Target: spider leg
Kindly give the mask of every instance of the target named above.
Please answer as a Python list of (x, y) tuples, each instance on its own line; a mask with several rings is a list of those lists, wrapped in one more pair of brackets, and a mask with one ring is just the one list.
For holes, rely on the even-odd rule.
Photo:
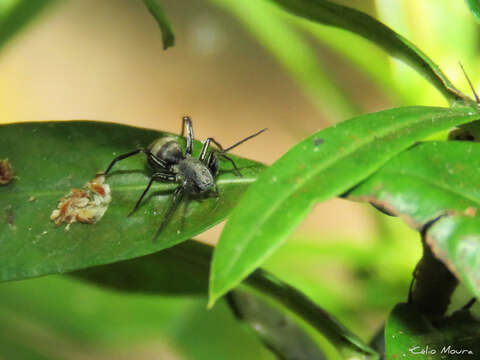
[(469, 302), (462, 307), (462, 310), (469, 310), (476, 302), (477, 301), (476, 298), (472, 298)]
[(127, 158), (135, 155), (141, 152), (145, 152), (148, 150), (144, 149), (137, 149), (137, 150), (124, 154), (120, 155), (113, 159), (104, 173), (104, 175), (107, 175), (116, 162)]
[(219, 156), (229, 161), (233, 166), (234, 170), (237, 174), (238, 176), (243, 177), (243, 176), (236, 165), (233, 159), (226, 155), (222, 153), (220, 153)]
[(158, 237), (167, 224), (184, 195), (183, 187), (179, 186), (174, 192), (172, 200), (166, 213), (159, 228), (158, 229), (153, 239), (154, 244), (155, 243)]
[(138, 149), (128, 153), (120, 155), (113, 159), (112, 161), (107, 168), (103, 175), (107, 175), (115, 164), (115, 163), (119, 161), (135, 155), (141, 152), (142, 152), (150, 159), (159, 166), (164, 168), (166, 169), (168, 168), (168, 164), (150, 152), (150, 150), (142, 148), (143, 149)]
[(220, 150), (221, 151), (223, 151), (223, 149), (222, 145), (213, 138), (209, 137), (203, 143), (203, 145), (199, 156), (199, 160), (202, 161), (204, 160), (211, 142), (215, 144)]
[(185, 204), (182, 213), (180, 228), (180, 230), (183, 230), (185, 223), (185, 221), (189, 204), (190, 204), (191, 199), (190, 198), (188, 195), (188, 193), (186, 193), (185, 196)]
[(219, 193), (218, 186), (216, 183), (215, 185), (214, 189), (215, 187), (214, 193), (213, 193), (215, 198), (219, 198), (220, 197)]
[(183, 119), (181, 136), (183, 136), (186, 128), (187, 133), (187, 137), (186, 154), (191, 155), (193, 150), (193, 141), (194, 137), (193, 130), (192, 122), (189, 116), (184, 116)]
[(147, 186), (138, 200), (135, 206), (131, 212), (126, 217), (130, 217), (133, 213), (137, 211), (139, 206), (140, 206), (142, 200), (149, 190), (154, 180), (163, 180), (169, 182), (174, 182), (176, 177), (172, 174), (166, 173), (156, 173), (154, 174), (153, 174)]

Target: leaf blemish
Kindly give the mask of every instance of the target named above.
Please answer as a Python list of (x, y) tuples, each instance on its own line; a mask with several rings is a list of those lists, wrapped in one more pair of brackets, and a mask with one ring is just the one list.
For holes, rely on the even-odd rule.
[(5, 209), (5, 219), (7, 223), (11, 226), (14, 226), (15, 218), (15, 214), (12, 205), (8, 205)]
[(314, 141), (314, 146), (316, 146), (316, 147), (324, 143), (324, 139), (319, 138), (315, 137), (313, 143)]
[(5, 185), (9, 183), (13, 178), (14, 173), (13, 172), (11, 165), (8, 159), (3, 159), (5, 160), (0, 160), (0, 185)]
[(464, 212), (464, 214), (471, 217), (475, 217), (477, 213), (477, 208), (472, 206), (471, 206), (467, 208), (466, 208)]
[(58, 226), (63, 223), (67, 224), (64, 230), (68, 231), (71, 224), (75, 222), (93, 224), (99, 221), (105, 213), (111, 200), (111, 193), (110, 186), (104, 183), (106, 177), (102, 174), (97, 174), (95, 178), (86, 183), (83, 189), (71, 189), (67, 195), (60, 199), (57, 209), (53, 210), (50, 219)]

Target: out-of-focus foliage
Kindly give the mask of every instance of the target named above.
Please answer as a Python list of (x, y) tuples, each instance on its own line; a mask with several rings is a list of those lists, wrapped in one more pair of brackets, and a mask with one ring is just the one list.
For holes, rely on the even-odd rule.
[(210, 304), (234, 287), (247, 276), (278, 248), (285, 239), (308, 213), (315, 202), (325, 201), (335, 196), (339, 196), (355, 185), (368, 177), (396, 155), (427, 136), (460, 124), (477, 120), (480, 115), (469, 108), (402, 107), (356, 117), (312, 135), (296, 145), (259, 176), (258, 180), (248, 189), (227, 223), (215, 250), (210, 278)]
[[(51, 277), (0, 285), (0, 313), (3, 338), (0, 345), (0, 358), (64, 358), (86, 348), (89, 355), (119, 356), (118, 348), (122, 356), (138, 358), (138, 349), (153, 349), (152, 353), (174, 359), (274, 359), (254, 337), (232, 321), (233, 317), (222, 302), (210, 313), (205, 312), (205, 300), (120, 295), (91, 287), (68, 278)], [(360, 81), (368, 94), (378, 92), (393, 105), (445, 105), (445, 100), (427, 81), (399, 61), (391, 59), (369, 42), (346, 31), (319, 25), (277, 10), (263, 13), (259, 9), (273, 8), (272, 4), (250, 4), (241, 8), (233, 1), (214, 0), (247, 25), (252, 35), (275, 56), (319, 110), (336, 122), (344, 120), (348, 114), (373, 105), (365, 105), (354, 90)], [(411, 271), (420, 251), (416, 234), (408, 231), (395, 220), (380, 219), (377, 213), (371, 217), (377, 222), (376, 235), (370, 239), (341, 239), (327, 232), (302, 239), (293, 238), (266, 263), (267, 267), (337, 315), (339, 319), (366, 338), (371, 335), (394, 303), (405, 299)], [(480, 75), (480, 58), (478, 51), (478, 27), (464, 2), (445, 0), (407, 0), (399, 2), (378, 0), (369, 2), (369, 13), (408, 39), (427, 53), (466, 94), (469, 90), (458, 65), (461, 60), (475, 85)], [(5, 0), (0, 3), (0, 46), (33, 18), (36, 12), (52, 1)], [(460, 246), (469, 246), (466, 230), (447, 229), (459, 233), (452, 241), (443, 241), (444, 228), (451, 223), (465, 219), (450, 218), (438, 224), (438, 232), (431, 232), (431, 238), (449, 257), (457, 260)], [(463, 268), (459, 273), (468, 283), (475, 280), (474, 274)], [(329, 359), (336, 359), (335, 350), (326, 346)], [(462, 262), (452, 263), (452, 269), (461, 268)], [(468, 1), (475, 15), (474, 1)]]
[(59, 2), (59, 0), (2, 0), (0, 3), (0, 48), (4, 46), (11, 38), (22, 30), (26, 26), (47, 7)]

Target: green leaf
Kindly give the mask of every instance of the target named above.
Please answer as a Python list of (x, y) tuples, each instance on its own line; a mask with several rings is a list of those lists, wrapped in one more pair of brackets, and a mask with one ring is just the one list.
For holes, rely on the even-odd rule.
[(227, 305), (222, 302), (214, 311), (206, 311), (204, 298), (162, 296), (148, 296), (110, 291), (63, 276), (47, 276), (23, 281), (4, 282), (0, 284), (0, 333), (0, 358), (17, 360), (64, 359), (78, 358), (83, 359), (160, 359), (205, 360), (219, 359), (238, 360), (250, 359), (261, 360), (274, 360), (272, 354), (246, 329), (238, 325)]
[[(213, 250), (211, 246), (192, 241), (187, 241), (162, 252), (117, 263), (85, 269), (70, 274), (96, 284), (124, 291), (166, 295), (199, 295), (207, 293), (207, 282), (209, 266)], [(347, 359), (355, 359), (361, 356), (365, 359), (375, 359), (374, 353), (366, 344), (331, 315), (295, 288), (283, 282), (268, 272), (259, 269), (246, 279), (245, 283), (273, 299), (300, 317), (320, 333)]]
[(444, 214), (454, 212), (461, 213), (465, 211), (475, 212), (480, 206), (480, 190), (478, 186), (480, 182), (480, 143), (454, 141), (446, 142), (439, 142), (435, 141), (420, 144), (398, 155), (387, 163), (377, 172), (349, 193), (348, 198), (352, 200), (367, 201), (395, 215), (399, 216), (414, 229), (419, 230), (428, 222)]
[(8, 4), (12, 1), (7, 1), (6, 4), (0, 4), (3, 8), (0, 15), (0, 48), (4, 46), (10, 39), (26, 26), (39, 14), (46, 8), (58, 2), (58, 0), (16, 0), (13, 5)]
[(456, 89), (447, 77), (431, 59), (419, 49), (405, 38), (392, 30), (377, 20), (366, 14), (351, 8), (339, 5), (326, 0), (269, 0), (293, 14), (308, 19), (314, 22), (337, 27), (353, 32), (373, 42), (385, 50), (388, 54), (401, 60), (411, 66), (422, 75), (441, 92), (444, 97), (452, 104), (461, 100), (466, 100), (466, 96)]
[(155, 19), (160, 29), (162, 34), (163, 47), (164, 51), (175, 44), (175, 39), (173, 30), (163, 10), (156, 0), (142, 0), (150, 13)]
[(325, 360), (325, 356), (318, 346), (308, 334), (289, 316), (277, 309), (255, 294), (240, 290), (236, 290), (231, 292), (227, 298), (232, 309), (239, 319), (249, 324), (252, 330), (257, 334), (264, 344), (282, 360)]
[(480, 118), (473, 109), (465, 108), (450, 109), (427, 107), (403, 107), (360, 116), (313, 134), (292, 148), (272, 166), (261, 175), (259, 180), (248, 190), (225, 227), (215, 251), (210, 280), (210, 306), (217, 299), (235, 286), (275, 251), (308, 213), (315, 202), (322, 201), (341, 194), (376, 171), (379, 167), (414, 143), (429, 135), (456, 125), (469, 122)]
[(428, 230), (426, 234), (426, 240), (436, 257), (443, 262), (456, 277), (461, 280), (477, 299), (480, 299), (480, 222), (478, 217), (474, 217), (457, 215), (458, 216), (447, 216), (434, 223)]
[(469, 8), (471, 12), (474, 16), (476, 18), (477, 22), (480, 22), (480, 4), (479, 0), (465, 0), (465, 1)]
[(91, 267), (73, 272), (68, 274), (101, 286), (127, 292), (177, 296), (186, 295), (206, 295), (208, 290), (208, 267), (212, 252), (210, 246), (203, 245), (195, 241), (188, 240), (180, 244), (156, 253), (132, 259), (109, 264)]
[[(473, 358), (472, 354), (468, 354), (468, 350), (475, 354), (480, 353), (480, 322), (472, 317), (468, 311), (460, 311), (443, 320), (438, 324), (433, 324), (412, 306), (407, 304), (398, 304), (393, 310), (388, 319), (385, 331), (386, 359), (399, 359), (412, 360), (421, 358), (429, 360), (463, 358)], [(451, 351), (456, 351), (466, 350), (462, 355)]]
[[(99, 171), (104, 171), (114, 157), (141, 147), (147, 147), (154, 139), (171, 134), (121, 125), (97, 122), (76, 121), (72, 122), (42, 122), (1, 125), (0, 157), (10, 159), (16, 178), (9, 184), (0, 188), (0, 281), (13, 280), (49, 274), (65, 272), (136, 257), (162, 250), (190, 238), (223, 220), (237, 203), (244, 191), (255, 179), (265, 166), (249, 160), (234, 158), (243, 175), (239, 177), (232, 171), (231, 163), (221, 161), (221, 172), (217, 179), (220, 197), (201, 200), (192, 200), (186, 208), (186, 203), (181, 203), (168, 225), (154, 244), (152, 240), (171, 199), (173, 184), (155, 183), (136, 213), (127, 217), (149, 181), (145, 157), (138, 155), (119, 162), (107, 178), (112, 190), (112, 201), (103, 218), (96, 224), (72, 224), (69, 231), (65, 231), (63, 226), (55, 227), (50, 217), (60, 198), (67, 194), (71, 188), (80, 188)], [(195, 142), (194, 156), (198, 155), (201, 143)]]

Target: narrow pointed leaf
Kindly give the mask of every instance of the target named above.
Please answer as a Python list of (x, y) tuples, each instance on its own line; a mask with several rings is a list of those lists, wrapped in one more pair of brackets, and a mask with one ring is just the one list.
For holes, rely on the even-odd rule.
[(390, 159), (416, 142), (429, 135), (456, 125), (476, 120), (480, 116), (469, 108), (459, 108), (453, 109), (426, 107), (403, 107), (360, 116), (316, 133), (296, 145), (261, 175), (260, 179), (248, 190), (225, 227), (215, 251), (210, 280), (210, 306), (217, 299), (235, 286), (275, 251), (310, 211), (313, 204), (340, 195), (373, 173)]
[[(192, 200), (187, 207), (185, 202), (181, 203), (168, 225), (159, 236), (156, 243), (151, 242), (170, 201), (175, 184), (155, 183), (135, 214), (127, 217), (149, 181), (149, 171), (143, 154), (123, 160), (116, 165), (106, 180), (112, 190), (112, 200), (103, 218), (96, 224), (73, 223), (67, 232), (64, 225), (56, 227), (49, 217), (60, 199), (73, 188), (80, 188), (98, 172), (103, 171), (114, 157), (141, 147), (146, 147), (157, 138), (171, 134), (116, 124), (80, 121), (66, 122), (21, 123), (0, 126), (0, 159), (8, 158), (13, 168), (15, 178), (8, 184), (0, 187), (0, 281), (19, 279), (55, 273), (61, 273), (149, 254), (172, 246), (202, 232), (221, 221), (227, 216), (245, 190), (255, 179), (264, 166), (249, 160), (234, 158), (243, 175), (239, 177), (232, 171), (231, 163), (221, 161), (221, 174), (216, 178), (220, 196), (199, 200)], [(198, 156), (200, 145), (197, 141), (194, 147), (194, 155)], [(178, 138), (180, 143), (184, 144), (184, 139)]]
[(454, 141), (440, 142), (435, 142), (422, 143), (400, 154), (388, 162), (377, 172), (349, 193), (348, 198), (359, 201), (367, 201), (395, 215), (400, 216), (414, 229), (419, 230), (428, 222), (448, 213), (476, 213), (480, 206), (480, 189), (478, 185), (480, 181), (480, 143)]
[(370, 16), (357, 10), (347, 7), (325, 0), (269, 0), (291, 13), (318, 23), (341, 28), (350, 31), (371, 41), (382, 48), (390, 55), (403, 61), (412, 67), (427, 79), (431, 84), (435, 86), (450, 103), (453, 103), (466, 98), (465, 96), (458, 91), (446, 76), (434, 62), (425, 54), (413, 44), (405, 38), (377, 20)]
[(174, 32), (162, 8), (156, 0), (142, 0), (147, 8), (156, 21), (161, 31), (162, 35), (163, 46), (164, 50), (168, 49), (169, 47), (174, 46), (175, 42)]

